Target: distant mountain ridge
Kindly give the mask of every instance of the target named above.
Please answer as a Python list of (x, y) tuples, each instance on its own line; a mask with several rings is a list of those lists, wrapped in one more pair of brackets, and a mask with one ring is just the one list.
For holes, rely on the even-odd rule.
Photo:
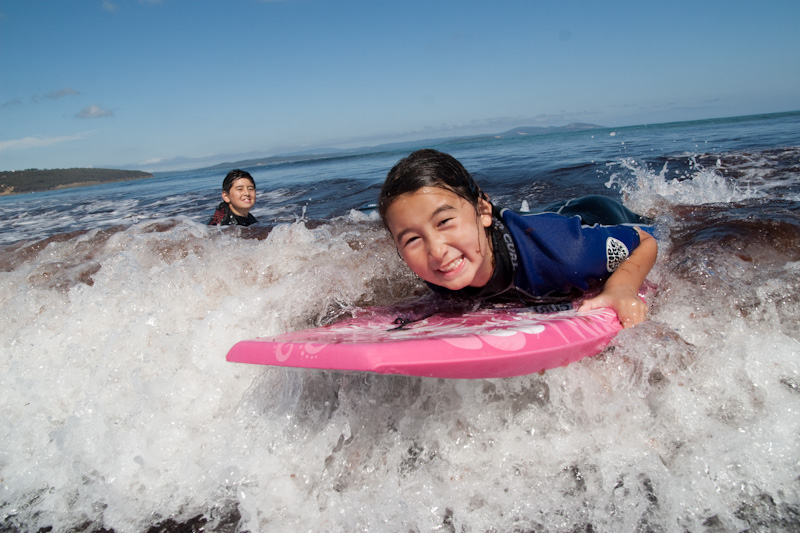
[(413, 149), (428, 145), (469, 142), (485, 139), (499, 139), (513, 137), (545, 135), (607, 128), (603, 126), (586, 123), (572, 123), (564, 126), (530, 127), (517, 127), (497, 134), (482, 134), (467, 136), (446, 137), (388, 143), (372, 146), (365, 146), (351, 149), (329, 148), (320, 148), (285, 154), (221, 163), (197, 170), (207, 170), (241, 168), (315, 159), (322, 159), (330, 157), (337, 157), (350, 154), (360, 154), (396, 150), (407, 148)]
[(606, 127), (587, 123), (572, 123), (565, 126), (533, 127), (518, 127), (496, 135), (496, 137), (503, 138), (516, 135), (539, 135), (555, 133), (590, 130), (595, 129), (603, 129)]

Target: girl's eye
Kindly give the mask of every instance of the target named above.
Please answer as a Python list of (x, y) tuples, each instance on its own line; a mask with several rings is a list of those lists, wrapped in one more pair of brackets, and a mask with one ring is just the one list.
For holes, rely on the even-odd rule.
[(444, 218), (446, 219), (442, 219), (438, 224), (440, 226), (442, 226), (446, 224), (452, 220), (452, 218)]

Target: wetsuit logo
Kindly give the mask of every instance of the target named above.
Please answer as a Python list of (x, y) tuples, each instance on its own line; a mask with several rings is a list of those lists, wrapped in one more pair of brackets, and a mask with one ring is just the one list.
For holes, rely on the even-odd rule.
[(503, 236), (505, 242), (508, 248), (509, 257), (514, 268), (516, 269), (518, 265), (518, 259), (515, 246), (511, 237), (507, 232)]
[(623, 242), (612, 237), (608, 237), (606, 244), (607, 260), (607, 268), (608, 272), (614, 272), (619, 266), (629, 255), (629, 251)]
[(500, 220), (494, 218), (494, 226), (501, 234), (504, 242), (507, 248), (509, 258), (514, 269), (518, 268), (518, 257), (515, 245), (510, 234)]

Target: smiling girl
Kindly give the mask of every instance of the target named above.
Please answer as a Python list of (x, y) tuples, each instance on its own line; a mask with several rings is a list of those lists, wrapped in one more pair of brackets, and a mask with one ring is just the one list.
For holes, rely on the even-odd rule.
[(648, 221), (609, 198), (594, 196), (563, 202), (540, 213), (522, 214), (494, 207), (463, 166), (449, 154), (427, 149), (417, 151), (397, 163), (389, 173), (380, 193), (379, 210), (384, 224), (392, 236), (400, 255), (410, 268), (437, 293), (480, 300), (511, 296), (526, 299), (546, 297), (575, 297), (591, 289), (602, 288), (599, 294), (584, 301), (579, 310), (611, 307), (616, 311), (623, 326), (630, 327), (646, 319), (647, 306), (638, 296), (639, 289), (657, 259), (657, 244)]

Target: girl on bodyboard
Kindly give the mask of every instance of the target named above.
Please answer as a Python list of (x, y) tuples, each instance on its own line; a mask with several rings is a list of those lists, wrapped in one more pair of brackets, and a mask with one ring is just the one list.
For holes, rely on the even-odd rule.
[(379, 195), (379, 213), (403, 260), (436, 293), (473, 300), (483, 300), (514, 295), (531, 298), (578, 295), (597, 288), (601, 292), (581, 303), (580, 312), (609, 306), (615, 310), (623, 327), (630, 327), (645, 320), (648, 308), (638, 295), (641, 286), (656, 260), (657, 244), (648, 221), (610, 198), (589, 196), (556, 204), (539, 213), (523, 214), (495, 207), (460, 162), (448, 154), (423, 148), (400, 160), (389, 172)]

